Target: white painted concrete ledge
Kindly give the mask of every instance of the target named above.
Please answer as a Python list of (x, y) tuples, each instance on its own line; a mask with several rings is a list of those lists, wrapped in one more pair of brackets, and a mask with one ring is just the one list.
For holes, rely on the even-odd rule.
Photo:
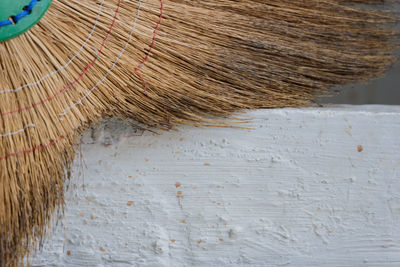
[(46, 240), (44, 247), (32, 261), (32, 266), (260, 266), (400, 266), (400, 106), (341, 106), (327, 108), (261, 110), (248, 113), (253, 119), (252, 130), (183, 127), (178, 130), (155, 135), (147, 131), (140, 137), (127, 125), (114, 121), (108, 121), (83, 137), (85, 144), (81, 146), (82, 155), (76, 162), (67, 194), (67, 208), (65, 217)]

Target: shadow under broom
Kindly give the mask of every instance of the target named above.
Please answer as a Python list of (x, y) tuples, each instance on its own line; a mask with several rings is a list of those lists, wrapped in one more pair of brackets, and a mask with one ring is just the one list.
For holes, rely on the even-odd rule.
[[(62, 211), (64, 200), (64, 183), (75, 154), (74, 144), (82, 131), (106, 115), (132, 119), (149, 126), (166, 128), (185, 123), (197, 125), (217, 123), (214, 117), (227, 117), (234, 112), (246, 109), (308, 106), (318, 96), (329, 93), (329, 89), (335, 86), (363, 81), (377, 77), (398, 60), (394, 53), (399, 45), (399, 33), (390, 26), (399, 21), (396, 12), (381, 9), (399, 1), (367, 0), (219, 0), (97, 0), (24, 0), (18, 1), (0, 0), (0, 108), (0, 266), (13, 266), (24, 264), (24, 260), (42, 241), (57, 209)], [(380, 6), (379, 10), (370, 8), (374, 5)]]

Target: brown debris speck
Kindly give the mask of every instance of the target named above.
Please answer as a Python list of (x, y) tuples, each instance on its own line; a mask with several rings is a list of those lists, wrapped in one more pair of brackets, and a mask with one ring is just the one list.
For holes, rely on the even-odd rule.
[(102, 247), (101, 247), (98, 249), (102, 252), (105, 252), (105, 249)]
[(360, 152), (362, 152), (364, 149), (362, 145), (358, 145), (357, 147), (357, 151)]
[(134, 201), (128, 201), (126, 205), (128, 206), (132, 206), (134, 203)]
[(182, 191), (178, 191), (177, 194), (177, 198), (183, 199), (185, 197), (182, 195)]
[(65, 253), (69, 256), (71, 255), (71, 251), (69, 250)]
[(181, 183), (180, 182), (176, 182), (175, 185), (176, 189), (177, 188), (181, 187)]

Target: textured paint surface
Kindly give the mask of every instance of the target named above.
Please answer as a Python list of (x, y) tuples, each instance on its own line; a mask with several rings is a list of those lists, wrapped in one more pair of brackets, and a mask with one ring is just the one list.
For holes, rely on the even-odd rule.
[(119, 121), (107, 121), (84, 136), (79, 159), (75, 162), (74, 173), (68, 188), (67, 207), (65, 216), (47, 239), (42, 250), (33, 260), (33, 266), (400, 266), (400, 107), (370, 106), (356, 107), (343, 106), (319, 109), (301, 109), (261, 110), (245, 114), (253, 119), (250, 130), (182, 127), (177, 131), (155, 134), (147, 131), (143, 135)]

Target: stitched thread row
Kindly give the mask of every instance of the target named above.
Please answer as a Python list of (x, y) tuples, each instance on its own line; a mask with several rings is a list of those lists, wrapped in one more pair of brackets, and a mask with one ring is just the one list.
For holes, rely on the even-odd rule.
[[(119, 59), (122, 55), (125, 50), (126, 50), (127, 46), (131, 39), (134, 31), (136, 28), (136, 22), (138, 17), (139, 17), (141, 5), (142, 5), (142, 0), (140, 0), (139, 3), (138, 11), (136, 16), (134, 22), (129, 38), (125, 46), (121, 51), (119, 57), (117, 57), (116, 61), (117, 63)], [(28, 127), (27, 126), (22, 129), (15, 132), (10, 133), (6, 134), (0, 135), (2, 137), (13, 135), (24, 132)], [(66, 115), (67, 111), (66, 110), (69, 109), (69, 111), (72, 107), (72, 106), (67, 108), (64, 113), (60, 114), (60, 116)], [(106, 76), (104, 77), (107, 77), (114, 67), (116, 63), (115, 63), (112, 68), (111, 67)], [(79, 103), (79, 104), (82, 102), (83, 98), (81, 98), (81, 100), (76, 103), (80, 102)], [(103, 82), (105, 78), (101, 80)], [(103, 0), (102, 5), (104, 2), (104, 0)], [(91, 91), (95, 89), (93, 87), (93, 89)], [(74, 106), (76, 105), (78, 104), (74, 104)], [(35, 126), (34, 124), (31, 125)], [(97, 83), (96, 87), (98, 85)]]
[(30, 124), (26, 125), (26, 126), (19, 130), (14, 132), (10, 132), (6, 134), (0, 134), (0, 137), (4, 137), (16, 135), (23, 132), (28, 128), (33, 127), (35, 127), (35, 124)]
[(104, 82), (104, 81), (109, 75), (115, 67), (121, 57), (127, 48), (132, 38), (134, 32), (136, 28), (136, 23), (138, 18), (140, 14), (140, 9), (142, 4), (142, 0), (140, 0), (136, 16), (134, 20), (134, 23), (131, 29), (131, 31), (128, 39), (124, 46), (121, 50), (119, 55), (118, 55), (110, 68), (107, 72), (103, 77), (103, 78), (96, 83), (95, 86), (90, 89), (83, 97), (73, 104), (72, 105), (65, 108), (64, 112), (59, 114), (60, 117), (64, 116), (73, 108), (82, 103), (85, 99), (89, 97), (89, 96), (100, 84)]
[(19, 87), (15, 89), (8, 89), (2, 90), (1, 89), (0, 94), (7, 93), (15, 93), (27, 87), (38, 85), (44, 80), (58, 73), (63, 70), (64, 70), (79, 56), (83, 49), (91, 38), (97, 26), (102, 10), (104, 4), (104, 0), (102, 0), (102, 1), (98, 9), (96, 20), (93, 26), (91, 31), (87, 37), (85, 41), (81, 46), (78, 51), (65, 65), (51, 73), (48, 74), (44, 76), (35, 82), (29, 83)]
[(49, 147), (66, 138), (64, 136), (60, 136), (58, 139), (54, 140), (49, 143), (45, 145), (41, 145), (28, 149), (12, 153), (8, 154), (4, 156), (0, 157), (0, 160), (4, 160), (10, 157), (15, 156), (19, 156), (17, 155), (33, 152), (40, 149), (44, 149)]
[[(8, 154), (4, 156), (0, 157), (0, 160), (6, 159), (10, 157), (19, 155), (21, 154), (33, 152), (39, 149), (44, 149), (49, 147), (64, 139), (66, 137), (62, 136), (56, 140), (52, 141), (49, 143), (45, 145), (41, 145), (25, 150)], [(148, 52), (146, 56), (142, 62), (138, 66), (135, 70), (135, 72), (142, 67), (149, 57), (149, 55), (154, 46), (155, 42), (156, 34), (157, 30), (161, 24), (163, 11), (163, 0), (160, 0), (161, 5), (160, 12), (160, 18), (153, 32), (153, 39)], [(113, 22), (111, 25), (106, 37), (103, 42), (98, 54), (99, 55), (100, 55), (106, 41), (111, 31), (113, 26), (115, 23), (116, 17), (120, 6), (121, 0), (119, 0)], [(91, 64), (87, 64), (89, 65), (85, 68), (84, 72), (87, 71), (88, 67)], [(94, 63), (97, 59), (97, 56), (94, 61)], [(138, 10), (138, 15), (139, 13), (139, 8)], [(136, 16), (135, 20), (135, 22), (137, 18)], [(3, 114), (0, 115), (3, 116)], [(139, 7), (140, 9), (140, 4)]]
[(101, 45), (100, 49), (99, 49), (96, 57), (87, 65), (79, 76), (72, 82), (64, 88), (58, 91), (53, 95), (44, 99), (41, 100), (29, 106), (6, 112), (0, 114), (0, 117), (23, 111), (28, 110), (45, 103), (52, 100), (62, 93), (66, 91), (70, 88), (76, 83), (84, 77), (84, 76), (87, 72), (97, 61), (99, 57), (102, 53), (102, 49), (103, 49), (108, 38), (113, 28), (119, 11), (120, 5), (122, 0), (118, 0), (118, 2), (113, 21)]

